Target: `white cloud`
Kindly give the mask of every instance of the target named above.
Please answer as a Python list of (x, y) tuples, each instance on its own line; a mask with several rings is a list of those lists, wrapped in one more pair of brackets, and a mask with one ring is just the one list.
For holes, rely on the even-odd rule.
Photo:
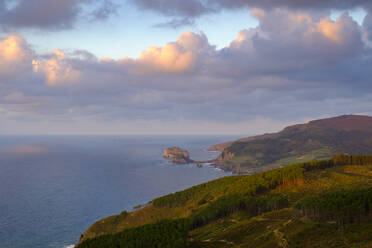
[(0, 42), (0, 74), (5, 75), (12, 75), (26, 69), (26, 67), (31, 67), (30, 62), (33, 55), (31, 50), (28, 45), (26, 41), (22, 36), (15, 34), (11, 34), (3, 38)]
[(36, 72), (40, 71), (44, 73), (46, 78), (46, 84), (49, 86), (60, 86), (60, 85), (76, 83), (80, 80), (80, 71), (74, 68), (72, 64), (68, 61), (65, 53), (58, 49), (55, 49), (52, 53), (49, 59), (33, 60), (34, 70)]
[(197, 34), (190, 32), (185, 32), (180, 36), (176, 42), (169, 43), (163, 47), (153, 46), (142, 52), (141, 56), (137, 59), (126, 58), (121, 61), (123, 65), (130, 67), (129, 71), (135, 74), (140, 74), (144, 75), (173, 73), (178, 74), (186, 73), (194, 70), (202, 53), (205, 53), (212, 48), (209, 44), (205, 34)]

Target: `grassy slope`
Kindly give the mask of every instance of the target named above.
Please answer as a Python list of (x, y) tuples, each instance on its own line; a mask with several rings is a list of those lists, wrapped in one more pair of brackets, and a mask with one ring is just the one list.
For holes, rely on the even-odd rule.
[(222, 168), (230, 170), (239, 173), (244, 173), (249, 172), (255, 167), (292, 164), (310, 160), (330, 158), (334, 154), (339, 154), (344, 153), (355, 154), (372, 153), (372, 133), (356, 130), (349, 131), (333, 129), (313, 124), (305, 124), (307, 125), (289, 127), (278, 133), (272, 138), (259, 139), (246, 142), (234, 142), (232, 145), (225, 149), (218, 159), (218, 165)]
[(351, 154), (368, 154), (372, 153), (372, 117), (352, 115), (347, 115), (332, 118), (316, 120), (305, 124), (300, 124), (287, 127), (280, 132), (243, 138), (232, 142), (227, 142), (213, 146), (209, 149), (222, 151), (221, 155), (217, 158), (216, 163), (220, 168), (242, 174), (261, 171), (261, 167), (273, 168), (289, 164), (298, 163), (311, 160), (329, 158), (336, 154), (346, 153)]
[(245, 219), (243, 214), (236, 214), (195, 230), (190, 233), (192, 242), (189, 242), (189, 248), (205, 248), (250, 247), (254, 248), (295, 247), (303, 248), (326, 247), (372, 247), (372, 221), (356, 224), (352, 224), (348, 225), (343, 229), (338, 228), (335, 224), (324, 222), (313, 222), (305, 218), (299, 218), (293, 217), (297, 214), (291, 209), (283, 209), (283, 210), (271, 212), (255, 218)]
[[(186, 190), (184, 192), (195, 191), (192, 198), (187, 202), (181, 206), (163, 207), (158, 207), (151, 205), (145, 207), (139, 210), (129, 213), (125, 218), (121, 218), (120, 215), (111, 216), (107, 218), (98, 221), (89, 227), (84, 234), (83, 240), (95, 237), (103, 234), (122, 231), (123, 229), (130, 228), (152, 223), (162, 219), (180, 218), (189, 216), (192, 213), (206, 205), (207, 203), (212, 201), (223, 195), (227, 192), (229, 188), (239, 188), (234, 186), (239, 184), (247, 178), (244, 176), (230, 176), (205, 183)], [(200, 205), (199, 203), (203, 199), (207, 202), (203, 205)], [(244, 188), (244, 183), (240, 186)]]
[[(333, 247), (343, 247), (339, 243), (352, 244), (357, 244), (361, 247), (372, 247), (371, 241), (365, 237), (372, 236), (372, 222), (366, 222), (361, 225), (367, 230), (362, 229), (357, 225), (348, 225), (344, 230), (340, 230), (334, 223), (319, 223), (311, 221), (305, 218), (297, 217), (296, 211), (291, 208), (270, 212), (260, 216), (251, 218), (246, 212), (240, 211), (194, 230), (190, 231), (190, 247)], [(187, 189), (178, 195), (186, 197), (184, 201), (173, 202), (172, 197), (169, 206), (161, 206), (151, 205), (131, 213), (114, 216), (98, 221), (89, 228), (84, 235), (84, 239), (90, 238), (104, 234), (119, 232), (125, 229), (152, 223), (158, 220), (186, 217), (204, 208), (222, 196), (237, 193), (248, 194), (252, 185), (261, 178), (262, 173), (251, 176), (233, 176), (219, 179)], [(265, 194), (279, 194), (287, 196), (291, 204), (305, 196), (333, 188), (353, 188), (362, 185), (372, 185), (372, 166), (342, 166), (321, 170), (305, 171), (303, 180), (294, 184), (285, 184), (275, 188)], [(328, 246), (323, 242), (330, 242)]]
[[(316, 222), (304, 217), (299, 216), (297, 211), (291, 208), (288, 208), (277, 211), (270, 212), (253, 218), (248, 218), (243, 210), (228, 217), (222, 218), (215, 222), (194, 230), (190, 233), (191, 241), (189, 247), (197, 248), (220, 247), (297, 247), (305, 248), (322, 247), (372, 247), (372, 221), (346, 225), (345, 228), (339, 228), (334, 222)], [(274, 192), (288, 195), (292, 203), (303, 197), (329, 189), (338, 188), (352, 188), (369, 185), (372, 186), (372, 166), (342, 166), (319, 171), (314, 171), (305, 173), (305, 183), (300, 186), (290, 186), (273, 190)]]

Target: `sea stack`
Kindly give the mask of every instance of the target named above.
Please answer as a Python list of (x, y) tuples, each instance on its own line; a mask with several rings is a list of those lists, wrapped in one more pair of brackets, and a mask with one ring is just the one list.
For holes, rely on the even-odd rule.
[(178, 147), (170, 147), (164, 150), (163, 157), (165, 158), (169, 158), (173, 163), (182, 164), (186, 164), (194, 162), (191, 160), (188, 151), (182, 149)]

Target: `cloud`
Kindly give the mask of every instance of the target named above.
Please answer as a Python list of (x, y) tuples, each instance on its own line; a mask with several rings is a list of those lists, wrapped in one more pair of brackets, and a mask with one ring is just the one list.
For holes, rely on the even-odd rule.
[(365, 30), (365, 33), (367, 37), (371, 42), (372, 40), (372, 11), (368, 13), (363, 22), (363, 26)]
[(25, 40), (23, 37), (16, 35), (10, 35), (4, 40), (0, 43), (0, 54), (2, 58), (3, 61), (10, 62), (18, 62), (23, 60), (26, 55), (25, 50)]
[(184, 26), (188, 26), (193, 25), (196, 18), (205, 14), (212, 13), (216, 11), (204, 1), (198, 0), (186, 0), (188, 1), (180, 0), (131, 0), (132, 3), (142, 10), (147, 10), (162, 14), (163, 15), (169, 17), (174, 17), (169, 21), (162, 23), (156, 24), (155, 27), (163, 27), (178, 28)]
[(278, 8), (288, 8), (294, 10), (316, 10), (314, 13), (320, 10), (332, 10), (330, 9), (345, 10), (360, 7), (367, 9), (372, 9), (372, 3), (368, 0), (288, 0), (191, 0), (187, 1), (179, 0), (132, 0), (132, 2), (140, 8), (156, 12), (166, 16), (187, 18), (196, 18), (206, 14), (213, 13), (228, 9), (255, 8), (261, 8), (268, 10)]
[(186, 18), (179, 18), (171, 19), (170, 21), (162, 23), (155, 24), (154, 27), (161, 28), (171, 28), (176, 29), (180, 27), (187, 26), (189, 26), (194, 25), (195, 21), (194, 19), (189, 17), (184, 17)]
[(92, 11), (93, 20), (104, 20), (110, 17), (111, 15), (116, 14), (117, 14), (117, 9), (119, 6), (119, 5), (109, 0), (104, 0), (101, 5), (101, 6), (97, 8)]
[(150, 74), (175, 73), (174, 74), (191, 72), (195, 69), (199, 61), (198, 60), (201, 54), (207, 52), (213, 48), (210, 46), (206, 37), (203, 33), (197, 34), (190, 32), (185, 32), (180, 36), (176, 42), (169, 43), (163, 47), (153, 46), (142, 52), (141, 56), (137, 59), (131, 59), (127, 58), (122, 61), (123, 65), (129, 67), (131, 73), (146, 75)]
[(162, 126), (173, 132), (187, 129), (187, 122), (192, 130), (206, 130), (195, 128), (199, 125), (212, 126), (214, 131), (235, 128), (234, 133), (243, 132), (245, 127), (249, 130), (259, 130), (248, 126), (263, 126), (272, 129), (281, 124), (311, 118), (350, 113), (370, 112), (372, 97), (371, 79), (372, 51), (362, 39), (368, 28), (367, 24), (361, 26), (345, 13), (335, 21), (323, 14), (314, 15), (311, 11), (294, 11), (286, 8), (264, 9), (255, 8), (251, 11), (260, 23), (256, 28), (241, 30), (231, 44), (221, 49), (211, 45), (204, 33), (183, 32), (176, 40), (165, 45), (148, 47), (138, 58), (124, 58), (117, 60), (109, 58), (98, 59), (88, 51), (63, 51), (58, 49), (46, 54), (37, 54), (23, 37), (16, 35), (10, 35), (0, 40), (0, 70), (5, 72), (14, 67), (13, 73), (0, 73), (0, 119), (3, 132), (9, 132), (20, 125), (29, 127), (30, 132), (50, 126), (50, 133), (65, 129), (71, 131), (89, 132), (80, 127), (93, 126), (92, 133), (108, 125), (111, 132), (123, 132), (143, 128), (150, 133), (152, 124), (159, 130)]
[[(3, 28), (12, 30), (17, 29), (33, 28), (40, 29), (51, 29), (55, 30), (64, 29), (69, 29), (73, 27), (77, 20), (86, 15), (90, 15), (92, 20), (102, 19), (106, 19), (115, 12), (114, 4), (108, 0), (26, 0), (21, 0), (17, 1), (9, 0), (0, 0), (0, 18)], [(89, 14), (86, 10), (86, 7), (93, 9)]]
[(219, 76), (224, 76), (229, 75), (241, 80), (245, 78), (264, 77), (264, 78), (257, 79), (263, 83), (271, 78), (281, 77), (281, 82), (296, 76), (307, 73), (310, 69), (314, 75), (319, 75), (319, 71), (323, 72), (323, 68), (331, 67), (343, 61), (361, 55), (365, 46), (362, 41), (362, 33), (358, 24), (348, 15), (344, 14), (334, 22), (328, 17), (315, 18), (309, 14), (304, 12), (292, 12), (286, 9), (277, 9), (266, 11), (262, 9), (254, 9), (252, 12), (260, 22), (258, 27), (240, 31), (237, 38), (227, 47), (218, 52), (218, 56), (213, 60), (211, 72)]
[(207, 3), (216, 6), (220, 8), (237, 8), (246, 7), (250, 8), (255, 7), (269, 9), (280, 7), (281, 8), (289, 8), (297, 10), (322, 9), (335, 9), (344, 10), (357, 7), (366, 7), (368, 8), (372, 6), (371, 2), (368, 0), (355, 0), (351, 1), (347, 0), (211, 0)]
[(58, 86), (64, 84), (68, 84), (75, 83), (79, 80), (80, 76), (80, 71), (74, 68), (73, 64), (66, 58), (66, 54), (60, 50), (56, 48), (52, 53), (47, 59), (33, 60), (34, 72), (38, 72), (40, 71), (44, 73), (46, 78), (46, 84), (49, 86)]
[(30, 62), (33, 56), (33, 52), (29, 46), (26, 41), (22, 36), (15, 34), (11, 34), (4, 38), (0, 42), (0, 74), (4, 76), (5, 75), (9, 75), (7, 76), (13, 75), (27, 69), (27, 67), (30, 68)]
[(168, 16), (183, 16), (196, 17), (201, 15), (213, 11), (208, 7), (207, 7), (204, 1), (196, 0), (187, 0), (189, 1), (180, 0), (132, 0), (139, 8), (149, 10), (155, 11)]

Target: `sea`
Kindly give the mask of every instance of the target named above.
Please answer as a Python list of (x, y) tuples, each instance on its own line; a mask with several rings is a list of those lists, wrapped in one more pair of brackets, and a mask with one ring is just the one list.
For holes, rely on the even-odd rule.
[(71, 248), (78, 240), (80, 235), (93, 223), (102, 218), (120, 213), (124, 210), (132, 211), (134, 206), (147, 203), (154, 198), (214, 179), (231, 175), (231, 173), (220, 170), (208, 165), (198, 168), (195, 164), (177, 165), (161, 157), (164, 149), (170, 146), (178, 146), (188, 150), (192, 158), (198, 160), (208, 160), (218, 156), (218, 152), (211, 152), (207, 150), (211, 145), (238, 138), (234, 136), (138, 136), (133, 135), (121, 136), (112, 135), (102, 136), (34, 136), (16, 136), (0, 136), (0, 248)]

